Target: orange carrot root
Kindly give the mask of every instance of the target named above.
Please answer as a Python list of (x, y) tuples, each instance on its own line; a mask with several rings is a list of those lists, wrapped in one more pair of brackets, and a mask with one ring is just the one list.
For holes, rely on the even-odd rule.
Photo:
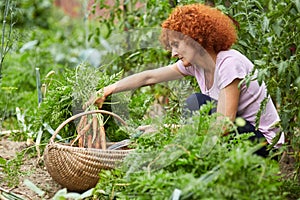
[(88, 138), (87, 144), (88, 142), (87, 146), (88, 148), (92, 148), (92, 135), (90, 134), (89, 133)]
[(100, 141), (102, 150), (106, 150), (106, 138), (104, 126), (100, 126)]
[(97, 145), (94, 143), (98, 142), (96, 141), (98, 130), (98, 121), (97, 116), (93, 116), (92, 122), (93, 126), (93, 131), (92, 142), (92, 146), (94, 147)]
[[(76, 128), (78, 134), (79, 136), (81, 131), (84, 127), (85, 125), (86, 127), (87, 120), (87, 116), (82, 116)], [(80, 137), (78, 139), (78, 145), (79, 147), (83, 147), (84, 145), (84, 136)], [(73, 143), (76, 142), (77, 139), (75, 139), (72, 143), (71, 145), (75, 144)]]
[(88, 123), (88, 124), (84, 126), (84, 128), (79, 131), (81, 132), (79, 132), (77, 137), (75, 139), (71, 144), (71, 146), (79, 139), (81, 140), (78, 142), (78, 146), (81, 147), (85, 146), (84, 145), (85, 139), (85, 133), (90, 129), (91, 123)]
[(97, 133), (95, 141), (95, 148), (100, 149), (101, 148), (100, 139), (100, 128), (98, 125), (97, 132)]

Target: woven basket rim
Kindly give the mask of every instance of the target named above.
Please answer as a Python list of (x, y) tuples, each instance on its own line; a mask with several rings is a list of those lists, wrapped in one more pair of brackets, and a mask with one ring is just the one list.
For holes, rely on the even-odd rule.
[(86, 151), (98, 153), (100, 152), (104, 153), (121, 152), (130, 152), (136, 150), (134, 149), (108, 149), (102, 150), (104, 149), (91, 148), (83, 147), (71, 146), (65, 143), (62, 143), (54, 142), (52, 143), (48, 143), (47, 146), (48, 148), (52, 147), (53, 148), (58, 147), (64, 149), (79, 151), (86, 152), (88, 152)]

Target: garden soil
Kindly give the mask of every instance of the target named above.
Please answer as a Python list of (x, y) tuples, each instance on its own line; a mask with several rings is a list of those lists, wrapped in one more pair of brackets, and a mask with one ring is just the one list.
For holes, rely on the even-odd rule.
[[(0, 188), (13, 193), (21, 197), (25, 200), (30, 200), (51, 199), (59, 189), (63, 188), (55, 182), (48, 173), (46, 169), (43, 164), (42, 159), (38, 160), (38, 157), (32, 157), (26, 154), (22, 161), (21, 169), (21, 173), (18, 186), (14, 187), (8, 187), (8, 181), (5, 180), (5, 174), (0, 170)], [(9, 160), (14, 158), (17, 152), (20, 152), (25, 149), (29, 147), (25, 142), (15, 142), (10, 140), (6, 137), (1, 136), (0, 139), (0, 157), (5, 158), (3, 159)], [(25, 185), (23, 181), (27, 179), (36, 185), (40, 189), (46, 193), (43, 197), (38, 196), (35, 192)]]

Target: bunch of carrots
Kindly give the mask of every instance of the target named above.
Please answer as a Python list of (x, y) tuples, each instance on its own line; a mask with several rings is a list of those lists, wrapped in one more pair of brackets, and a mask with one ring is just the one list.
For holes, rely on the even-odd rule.
[(90, 116), (82, 116), (76, 128), (78, 134), (71, 144), (71, 147), (78, 139), (78, 147), (80, 147), (95, 148), (104, 150), (107, 148), (106, 143), (106, 135), (104, 127), (103, 116), (100, 114), (94, 114)]

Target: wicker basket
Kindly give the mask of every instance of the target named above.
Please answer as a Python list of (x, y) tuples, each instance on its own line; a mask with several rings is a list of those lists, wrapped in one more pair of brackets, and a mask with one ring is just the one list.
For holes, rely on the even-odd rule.
[(72, 146), (68, 144), (55, 143), (54, 140), (59, 131), (68, 123), (80, 117), (87, 115), (99, 113), (106, 114), (110, 115), (114, 117), (124, 124), (126, 123), (117, 115), (111, 112), (103, 110), (96, 110), (80, 113), (69, 118), (60, 125), (55, 131), (53, 135), (50, 139), (49, 143), (46, 147), (44, 154), (44, 162), (47, 170), (53, 179), (61, 185), (71, 191), (75, 191), (80, 192), (87, 190), (95, 186), (99, 180), (99, 176), (98, 175), (101, 169), (112, 169), (122, 162), (122, 160), (134, 149), (109, 150), (105, 150), (93, 148), (83, 148)]

